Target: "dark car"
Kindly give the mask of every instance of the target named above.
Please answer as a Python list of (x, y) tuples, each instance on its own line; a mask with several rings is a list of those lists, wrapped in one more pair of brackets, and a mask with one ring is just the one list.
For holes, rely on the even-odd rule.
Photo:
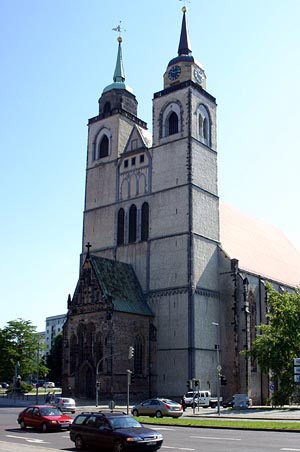
[(28, 407), (19, 413), (17, 421), (22, 429), (29, 427), (40, 429), (44, 432), (51, 430), (56, 430), (69, 429), (71, 424), (73, 420), (70, 416), (63, 414), (58, 408), (47, 405), (33, 405)]
[(137, 451), (157, 451), (161, 447), (163, 440), (162, 435), (157, 431), (144, 427), (136, 420), (133, 417), (122, 412), (101, 411), (97, 412), (83, 412), (76, 417), (70, 427), (70, 438), (75, 444), (76, 450), (81, 450), (89, 446), (103, 450), (111, 450), (114, 452)]

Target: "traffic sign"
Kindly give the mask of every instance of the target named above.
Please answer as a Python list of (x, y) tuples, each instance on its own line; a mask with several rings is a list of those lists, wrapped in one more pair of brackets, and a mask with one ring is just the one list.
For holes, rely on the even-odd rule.
[(293, 362), (294, 360), (294, 366), (300, 366), (300, 358), (294, 358)]
[(295, 374), (294, 377), (294, 382), (296, 383), (300, 383), (300, 374)]

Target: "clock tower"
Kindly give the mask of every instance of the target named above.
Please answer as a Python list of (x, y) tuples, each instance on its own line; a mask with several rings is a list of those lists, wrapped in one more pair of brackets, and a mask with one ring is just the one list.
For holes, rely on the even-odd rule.
[(211, 323), (219, 323), (220, 305), (218, 280), (219, 205), (217, 178), (216, 102), (214, 97), (206, 91), (206, 77), (203, 67), (193, 58), (188, 31), (186, 15), (187, 10), (184, 6), (178, 55), (169, 61), (164, 77), (164, 89), (154, 94), (153, 109), (152, 191), (151, 210), (151, 238), (149, 303), (154, 313), (157, 331), (157, 385), (160, 393), (177, 393), (179, 383), (182, 391), (187, 379), (197, 378), (216, 393), (216, 330)]

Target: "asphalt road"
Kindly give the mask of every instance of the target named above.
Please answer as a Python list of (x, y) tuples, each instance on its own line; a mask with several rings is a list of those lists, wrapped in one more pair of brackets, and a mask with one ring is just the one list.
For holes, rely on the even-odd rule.
[[(300, 451), (300, 433), (255, 431), (215, 429), (161, 426), (159, 429), (164, 436), (164, 442), (160, 452), (263, 452)], [(74, 445), (70, 440), (68, 431), (58, 432), (42, 433), (32, 429), (21, 430), (16, 422), (17, 415), (20, 409), (15, 407), (0, 407), (0, 452), (53, 452), (59, 450), (70, 451), (74, 451)]]

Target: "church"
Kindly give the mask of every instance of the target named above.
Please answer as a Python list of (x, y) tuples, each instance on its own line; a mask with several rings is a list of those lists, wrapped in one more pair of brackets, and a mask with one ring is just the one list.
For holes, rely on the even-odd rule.
[(67, 318), (64, 326), (62, 383), (64, 393), (80, 397), (104, 400), (125, 400), (129, 384), (132, 399), (139, 400), (154, 396), (166, 396), (179, 400), (189, 384), (199, 381), (200, 388), (209, 390), (216, 396), (222, 380), (221, 395), (225, 398), (235, 393), (246, 393), (256, 403), (264, 403), (270, 394), (270, 379), (261, 373), (256, 363), (241, 355), (241, 351), (249, 349), (257, 334), (256, 326), (264, 321), (268, 306), (265, 288), (268, 281), (278, 291), (292, 291), (300, 284), (300, 254), (281, 232), (222, 202), (218, 196), (216, 98), (206, 90), (206, 71), (193, 55), (187, 24), (187, 10), (183, 6), (181, 27), (178, 31), (179, 43), (177, 56), (170, 56), (163, 78), (163, 89), (153, 94), (152, 134), (145, 122), (138, 117), (136, 96), (125, 80), (122, 53), (122, 36), (118, 37), (117, 59), (112, 83), (105, 87), (100, 97), (98, 115), (88, 120), (88, 137), (82, 245), (79, 277), (73, 296), (69, 296)]

